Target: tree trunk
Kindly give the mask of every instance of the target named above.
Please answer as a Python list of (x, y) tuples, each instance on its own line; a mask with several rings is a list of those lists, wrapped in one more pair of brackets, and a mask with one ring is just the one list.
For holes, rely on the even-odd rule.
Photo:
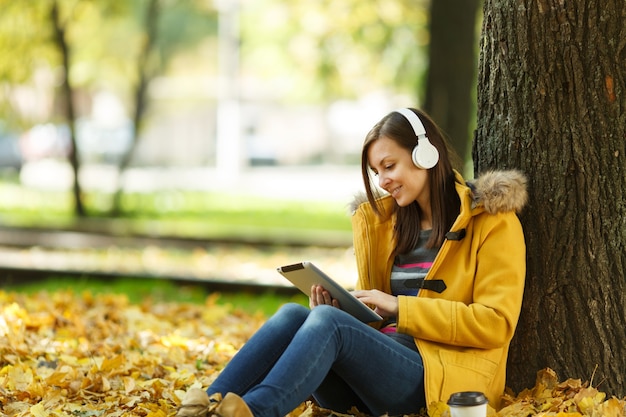
[(144, 23), (145, 27), (145, 38), (137, 62), (137, 73), (138, 79), (134, 94), (135, 98), (135, 105), (133, 119), (132, 144), (122, 157), (118, 167), (118, 175), (111, 212), (112, 216), (117, 216), (122, 213), (121, 200), (123, 193), (123, 180), (124, 174), (130, 163), (133, 157), (139, 141), (139, 137), (143, 123), (146, 110), (148, 105), (147, 96), (147, 88), (150, 81), (153, 77), (154, 69), (150, 62), (150, 57), (154, 50), (158, 34), (158, 24), (160, 11), (159, 0), (150, 0), (148, 4)]
[(54, 41), (61, 55), (63, 71), (61, 86), (62, 92), (64, 96), (65, 112), (70, 133), (71, 147), (69, 157), (69, 161), (73, 171), (74, 177), (72, 190), (75, 203), (75, 214), (80, 217), (84, 217), (86, 212), (82, 202), (82, 194), (79, 177), (80, 164), (77, 145), (75, 123), (75, 112), (73, 102), (73, 90), (69, 74), (70, 70), (70, 50), (65, 35), (65, 27), (60, 21), (58, 6), (57, 1), (53, 1), (50, 16), (54, 30)]
[(464, 162), (468, 158), (470, 146), (474, 106), (474, 90), (476, 77), (477, 19), (481, 0), (431, 0), (430, 13), (430, 26), (429, 65), (427, 77), (424, 109), (429, 113), (448, 136), (454, 149)]
[(527, 279), (521, 318), (510, 350), (508, 385), (516, 391), (533, 386), (536, 372), (545, 367), (553, 368), (561, 378), (579, 378), (621, 398), (626, 394), (626, 279), (626, 159), (626, 2), (622, 0), (486, 0), (481, 43), (478, 87), (478, 126), (473, 152), (476, 172), (497, 168), (516, 168), (525, 172), (529, 180), (529, 204), (521, 216), (527, 243)]

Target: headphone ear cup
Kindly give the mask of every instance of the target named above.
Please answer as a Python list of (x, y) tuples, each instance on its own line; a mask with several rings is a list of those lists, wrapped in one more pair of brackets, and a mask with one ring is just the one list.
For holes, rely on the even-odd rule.
[(412, 158), (413, 162), (418, 168), (423, 169), (429, 169), (434, 167), (437, 163), (439, 159), (439, 153), (435, 146), (433, 146), (427, 138), (422, 138), (414, 148), (412, 152)]

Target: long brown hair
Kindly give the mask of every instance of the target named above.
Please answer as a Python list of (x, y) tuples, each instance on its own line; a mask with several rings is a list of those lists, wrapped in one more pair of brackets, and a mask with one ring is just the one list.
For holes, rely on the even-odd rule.
[[(426, 246), (430, 248), (441, 246), (454, 221), (460, 212), (460, 200), (455, 188), (455, 176), (450, 158), (454, 155), (441, 131), (428, 115), (421, 111), (410, 108), (421, 120), (429, 140), (439, 151), (439, 161), (434, 167), (428, 170), (428, 180), (430, 185), (432, 218), (433, 229)], [(367, 156), (370, 145), (376, 140), (382, 137), (386, 137), (393, 140), (410, 154), (417, 143), (417, 138), (408, 120), (398, 112), (392, 112), (387, 115), (374, 126), (367, 135), (362, 149), (361, 164), (362, 175), (368, 200), (377, 215), (382, 215), (382, 206), (377, 202), (381, 195), (379, 189), (375, 187), (375, 181), (372, 176)], [(397, 217), (396, 226), (394, 233), (396, 240), (395, 254), (407, 253), (416, 247), (419, 240), (421, 211), (419, 204), (415, 201), (405, 207), (400, 207), (395, 203), (393, 209)]]

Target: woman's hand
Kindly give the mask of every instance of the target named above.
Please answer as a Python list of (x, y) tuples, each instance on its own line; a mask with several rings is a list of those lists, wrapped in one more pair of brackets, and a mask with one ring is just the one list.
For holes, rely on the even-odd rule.
[(375, 312), (384, 318), (397, 317), (398, 311), (398, 300), (396, 296), (391, 295), (379, 290), (358, 290), (351, 293), (363, 303), (375, 306)]
[(330, 293), (321, 286), (319, 285), (313, 285), (311, 288), (311, 294), (309, 300), (309, 304), (310, 308), (314, 308), (316, 306), (325, 304), (327, 305), (331, 305), (335, 307), (340, 308), (339, 302), (331, 297)]

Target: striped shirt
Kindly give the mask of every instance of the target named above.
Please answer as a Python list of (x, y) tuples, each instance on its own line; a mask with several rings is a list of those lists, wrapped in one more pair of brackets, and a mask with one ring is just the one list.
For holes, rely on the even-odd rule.
[[(419, 290), (415, 288), (407, 288), (403, 282), (407, 279), (425, 278), (433, 263), (439, 248), (424, 248), (431, 234), (431, 230), (421, 230), (417, 247), (409, 253), (396, 256), (391, 273), (391, 290), (393, 295), (417, 296)], [(396, 332), (396, 323), (395, 318), (387, 323), (381, 330), (385, 334), (399, 343), (417, 352), (417, 348), (411, 335)]]
[(425, 278), (432, 265), (439, 248), (424, 248), (431, 234), (431, 230), (421, 230), (419, 238), (417, 248), (406, 254), (396, 256), (392, 269), (391, 276), (391, 290), (393, 295), (410, 295), (414, 296), (418, 294), (418, 289), (414, 288), (408, 288), (403, 285), (405, 279)]

